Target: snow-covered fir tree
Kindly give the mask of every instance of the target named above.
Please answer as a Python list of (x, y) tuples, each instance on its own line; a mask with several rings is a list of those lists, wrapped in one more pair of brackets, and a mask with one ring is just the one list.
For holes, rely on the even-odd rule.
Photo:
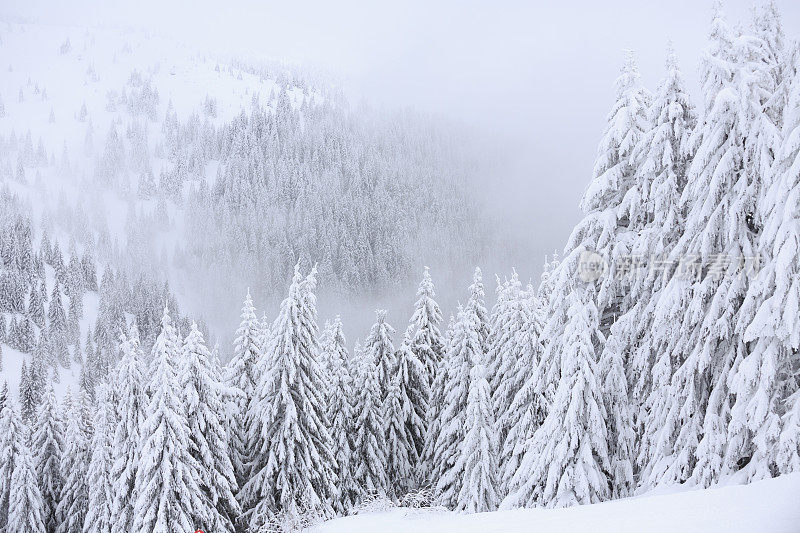
[(111, 477), (113, 462), (113, 449), (115, 428), (117, 424), (116, 414), (111, 393), (107, 384), (98, 385), (96, 396), (96, 410), (94, 418), (94, 431), (90, 445), (90, 458), (87, 466), (86, 479), (88, 487), (87, 512), (82, 533), (112, 533), (112, 511), (114, 483)]
[(240, 513), (239, 506), (234, 496), (238, 489), (229, 453), (227, 433), (225, 427), (225, 394), (220, 376), (212, 361), (212, 356), (197, 325), (193, 323), (189, 334), (184, 341), (182, 357), (183, 363), (178, 380), (179, 388), (183, 395), (183, 406), (188, 418), (189, 451), (199, 467), (200, 487), (210, 515), (204, 525), (208, 530), (233, 533), (235, 523)]
[(432, 383), (440, 366), (440, 362), (443, 357), (443, 346), (439, 326), (442, 321), (441, 311), (435, 300), (435, 288), (428, 268), (426, 267), (423, 274), (423, 278), (417, 291), (417, 300), (414, 307), (414, 312), (411, 318), (411, 322), (415, 327), (412, 349), (418, 359), (424, 364), (428, 374), (429, 383)]
[(61, 497), (64, 481), (61, 463), (64, 451), (64, 434), (63, 423), (59, 414), (53, 389), (50, 383), (37, 412), (31, 439), (31, 446), (33, 454), (33, 466), (41, 496), (42, 512), (45, 528), (48, 533), (56, 533), (59, 524), (56, 510)]
[(494, 511), (501, 500), (498, 491), (498, 468), (497, 451), (499, 447), (489, 386), (485, 375), (486, 371), (483, 361), (485, 354), (477, 353), (470, 375), (470, 381), (466, 415), (466, 433), (459, 447), (458, 470), (463, 471), (464, 478), (455, 509), (471, 513)]
[(250, 435), (248, 414), (254, 412), (253, 400), (255, 396), (255, 385), (257, 381), (256, 370), (257, 363), (262, 354), (261, 341), (261, 326), (256, 316), (249, 290), (242, 308), (240, 325), (236, 332), (233, 356), (226, 369), (226, 380), (234, 395), (234, 404), (230, 406), (227, 422), (230, 434), (231, 459), (238, 483), (243, 484), (249, 476), (248, 464), (250, 457), (248, 450), (253, 449), (249, 446), (248, 435)]
[(381, 401), (385, 401), (391, 381), (396, 372), (397, 364), (395, 351), (392, 338), (395, 332), (394, 328), (386, 321), (387, 316), (387, 312), (379, 309), (376, 313), (376, 321), (364, 343), (364, 351), (369, 353), (369, 357), (374, 361), (378, 369), (377, 379), (380, 390), (380, 395)]
[(134, 493), (136, 498), (133, 508), (133, 530), (164, 533), (178, 531), (193, 531), (210, 523), (212, 515), (209, 503), (202, 498), (201, 469), (196, 459), (191, 454), (189, 427), (184, 403), (179, 393), (176, 367), (180, 351), (175, 330), (166, 307), (160, 332), (153, 347), (151, 370), (147, 387), (150, 396), (141, 427), (139, 463), (136, 473)]
[(112, 462), (110, 478), (113, 485), (111, 511), (111, 522), (113, 531), (130, 527), (134, 520), (133, 509), (136, 497), (136, 475), (140, 459), (140, 444), (147, 400), (145, 393), (145, 371), (139, 348), (139, 338), (136, 326), (132, 326), (127, 336), (123, 336), (120, 347), (122, 357), (113, 377), (114, 390), (109, 392), (109, 402), (116, 395), (114, 418), (116, 422), (113, 432)]
[(10, 503), (12, 499), (12, 478), (19, 453), (22, 447), (26, 445), (24, 441), (27, 431), (21, 420), (13, 403), (10, 398), (6, 398), (5, 404), (0, 412), (0, 531), (6, 531), (10, 509)]
[(93, 431), (90, 400), (85, 393), (81, 393), (73, 403), (68, 413), (65, 413), (67, 418), (64, 442), (64, 452), (61, 459), (61, 467), (64, 483), (56, 511), (58, 522), (58, 531), (66, 533), (83, 531), (85, 519), (88, 511), (88, 484), (87, 471), (91, 458), (91, 452), (90, 445)]
[(328, 362), (331, 378), (327, 413), (331, 426), (330, 431), (333, 442), (337, 467), (338, 490), (339, 498), (333, 503), (337, 513), (346, 513), (358, 503), (359, 489), (354, 480), (354, 472), (357, 463), (353, 451), (355, 443), (356, 429), (354, 414), (355, 402), (357, 396), (344, 334), (341, 320), (338, 314), (331, 324), (328, 351)]
[(386, 427), (378, 378), (378, 368), (373, 358), (372, 351), (355, 350), (358, 366), (356, 380), (356, 404), (354, 409), (355, 431), (353, 447), (353, 478), (360, 491), (359, 497), (370, 495), (385, 495), (388, 491), (388, 482), (386, 470)]
[(593, 287), (579, 287), (570, 296), (569, 320), (565, 329), (563, 344), (566, 350), (561, 358), (560, 381), (546, 419), (530, 441), (525, 444), (525, 454), (510, 484), (510, 491), (502, 503), (502, 508), (511, 508), (533, 506), (560, 507), (601, 502), (610, 496), (608, 474), (610, 467), (607, 445), (608, 441), (602, 392), (595, 348), (595, 344), (600, 336), (598, 311), (594, 306)]
[(38, 484), (31, 454), (26, 444), (22, 444), (17, 455), (11, 483), (8, 524), (6, 530), (18, 533), (48, 533), (45, 518), (46, 513), (44, 500)]
[(451, 342), (446, 356), (447, 368), (447, 379), (445, 387), (444, 405), (441, 412), (441, 429), (437, 439), (433, 464), (441, 464), (441, 474), (436, 480), (436, 486), (443, 504), (452, 508), (457, 505), (464, 478), (464, 464), (459, 462), (459, 448), (466, 432), (466, 412), (470, 383), (470, 371), (474, 361), (480, 360), (481, 354), (480, 338), (478, 333), (479, 323), (473, 310), (459, 308)]
[(396, 499), (407, 493), (414, 483), (414, 476), (415, 448), (406, 431), (406, 422), (413, 408), (407, 396), (402, 394), (400, 386), (400, 376), (396, 374), (390, 379), (383, 404), (383, 414), (386, 431), (386, 473), (389, 496)]
[(249, 515), (251, 524), (260, 524), (272, 514), (281, 511), (294, 515), (306, 512), (332, 513), (332, 500), (337, 497), (334, 450), (323, 402), (324, 384), (319, 363), (317, 316), (314, 291), (316, 284), (316, 269), (303, 278), (297, 265), (287, 297), (282, 302), (279, 315), (272, 327), (272, 340), (258, 369), (259, 379), (256, 390), (255, 414), (260, 432), (257, 436), (252, 476), (240, 493), (240, 502)]

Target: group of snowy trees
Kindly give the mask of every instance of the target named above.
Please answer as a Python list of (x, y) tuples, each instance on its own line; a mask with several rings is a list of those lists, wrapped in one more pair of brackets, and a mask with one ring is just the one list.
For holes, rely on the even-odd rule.
[[(74, 296), (91, 289), (95, 263), (71, 253), (68, 264), (44, 234), (35, 252), (29, 222), (13, 216), (0, 219), (0, 282), (7, 286), (0, 308), (14, 318), (9, 327), (0, 319), (0, 341), (18, 348), (28, 342), (25, 323), (38, 335), (15, 404), (6, 388), (0, 395), (0, 531), (38, 532), (183, 531), (268, 531), (297, 516), (325, 517), (352, 512), (376, 496), (398, 501), (423, 491), (438, 504), (468, 513), (531, 506), (555, 507), (600, 502), (671, 483), (713, 484), (726, 476), (746, 482), (800, 470), (800, 73), (800, 47), (784, 37), (774, 5), (757, 11), (749, 31), (731, 28), (716, 7), (702, 71), (703, 101), (696, 111), (686, 91), (673, 51), (668, 52), (665, 76), (653, 95), (642, 87), (632, 53), (626, 57), (590, 184), (580, 204), (585, 216), (571, 234), (561, 259), (552, 257), (537, 285), (522, 282), (516, 272), (497, 283), (495, 304), (488, 311), (480, 269), (446, 327), (427, 268), (423, 275), (408, 325), (401, 337), (381, 310), (367, 337), (349, 350), (339, 317), (319, 328), (316, 303), (317, 269), (301, 274), (298, 250), (283, 250), (283, 261), (295, 267), (277, 318), (258, 318), (250, 294), (245, 299), (230, 361), (224, 367), (197, 324), (170, 318), (177, 309), (167, 292), (109, 271), (93, 283), (100, 294), (99, 320), (82, 353), (103, 371), (86, 372), (76, 396), (68, 395), (57, 405), (46, 364), (79, 352), (70, 323)], [(225, 153), (239, 162), (224, 171), (203, 201), (221, 205), (257, 193), (260, 179), (282, 183), (293, 175), (261, 168), (299, 127), (279, 126), (300, 118), (279, 96), (274, 116), (255, 111), (227, 129)], [(604, 259), (609, 269), (598, 276), (582, 276), (589, 251)], [(290, 187), (280, 189), (296, 206), (304, 203)], [(0, 190), (2, 205), (16, 205), (10, 193)], [(46, 280), (51, 268), (56, 283), (48, 293)], [(168, 136), (181, 130), (172, 116)], [(312, 165), (320, 154), (298, 157)]]

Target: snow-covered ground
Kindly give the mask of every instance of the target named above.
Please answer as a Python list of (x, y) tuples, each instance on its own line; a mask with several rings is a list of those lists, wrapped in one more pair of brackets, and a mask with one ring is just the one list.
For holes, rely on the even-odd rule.
[(797, 533), (800, 529), (800, 474), (793, 474), (746, 485), (723, 486), (706, 490), (692, 490), (668, 494), (648, 494), (633, 498), (591, 505), (560, 509), (530, 509), (484, 513), (470, 515), (423, 509), (399, 509), (336, 519), (311, 529), (315, 533), (384, 533), (412, 531), (416, 533), (469, 533), (514, 532), (569, 533), (574, 532), (615, 533)]

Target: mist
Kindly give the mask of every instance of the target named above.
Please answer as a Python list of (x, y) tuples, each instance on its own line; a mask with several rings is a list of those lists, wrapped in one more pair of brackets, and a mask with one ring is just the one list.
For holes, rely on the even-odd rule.
[[(711, 1), (636, 2), (632, 1), (540, 3), (524, 2), (403, 2), (369, 3), (355, 1), (286, 3), (239, 0), (228, 2), (195, 1), (51, 2), (40, 0), (11, 0), (0, 7), (0, 16), (8, 20), (93, 27), (115, 27), (164, 35), (219, 56), (230, 55), (255, 60), (279, 60), (319, 69), (338, 79), (354, 102), (367, 101), (370, 105), (412, 109), (439, 117), (468, 131), (475, 141), (482, 168), (474, 188), (503, 237), (501, 249), (481, 260), (490, 301), (496, 272), (506, 276), (515, 266), (524, 280), (537, 278), (546, 255), (561, 249), (580, 215), (578, 201), (590, 178), (595, 152), (613, 97), (613, 82), (618, 73), (624, 50), (635, 50), (644, 84), (653, 91), (661, 77), (668, 39), (674, 44), (689, 89), (697, 103), (699, 51), (705, 47), (711, 14)], [(321, 302), (322, 316), (342, 312), (355, 318), (353, 337), (364, 334), (374, 307), (395, 308), (394, 321), (399, 330), (413, 302), (413, 286), (394, 294), (369, 295), (344, 312), (344, 302)], [(430, 262), (447, 316), (466, 286), (474, 264), (437, 274), (434, 250)], [(800, 26), (800, 4), (779, 0), (778, 5), (787, 35), (796, 35)], [(749, 23), (751, 1), (726, 2), (726, 14), (731, 22)]]

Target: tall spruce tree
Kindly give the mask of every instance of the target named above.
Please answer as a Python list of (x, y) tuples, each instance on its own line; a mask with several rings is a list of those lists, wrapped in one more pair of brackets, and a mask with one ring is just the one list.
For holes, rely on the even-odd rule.
[(31, 445), (33, 452), (33, 467), (39, 489), (41, 493), (42, 513), (45, 529), (49, 533), (54, 533), (58, 530), (59, 524), (57, 512), (57, 505), (60, 500), (64, 483), (64, 478), (61, 466), (64, 450), (64, 432), (62, 420), (59, 414), (53, 389), (51, 383), (43, 397), (42, 403), (38, 408), (31, 441)]
[(356, 428), (354, 414), (357, 396), (344, 334), (340, 317), (337, 315), (331, 324), (328, 357), (330, 371), (332, 379), (327, 412), (331, 427), (330, 431), (334, 447), (336, 460), (339, 498), (333, 503), (337, 513), (346, 514), (357, 504), (360, 491), (354, 480), (354, 472), (357, 462), (353, 452), (355, 445)]
[(117, 424), (116, 414), (113, 403), (113, 399), (107, 384), (104, 383), (98, 386), (96, 397), (96, 411), (94, 421), (94, 433), (92, 437), (90, 448), (90, 456), (86, 476), (88, 487), (87, 512), (82, 533), (111, 533), (115, 531), (112, 526), (112, 511), (114, 483), (111, 477), (113, 458), (114, 429)]
[(257, 379), (256, 371), (257, 363), (262, 356), (261, 337), (261, 327), (256, 315), (249, 289), (241, 311), (241, 322), (236, 334), (233, 357), (226, 369), (226, 380), (234, 395), (234, 404), (230, 409), (228, 424), (231, 442), (231, 457), (238, 485), (243, 486), (249, 476), (248, 464), (250, 460), (249, 424), (248, 414), (256, 412), (253, 404)]
[(12, 478), (21, 448), (26, 444), (23, 439), (27, 431), (21, 420), (11, 399), (7, 398), (5, 405), (0, 413), (0, 531), (8, 531), (7, 527), (12, 497)]
[(115, 389), (113, 393), (116, 397), (114, 418), (116, 423), (113, 433), (112, 462), (110, 478), (113, 486), (111, 509), (111, 519), (112, 529), (116, 531), (129, 527), (134, 521), (133, 507), (136, 499), (136, 474), (140, 460), (140, 444), (147, 400), (144, 380), (145, 372), (139, 349), (139, 339), (137, 327), (132, 325), (127, 336), (122, 337), (120, 345), (122, 356), (113, 379)]
[(189, 452), (198, 464), (200, 477), (199, 482), (210, 516), (205, 525), (208, 530), (232, 533), (240, 512), (238, 503), (234, 496), (237, 486), (228, 446), (227, 434), (224, 422), (226, 409), (224, 388), (202, 334), (194, 322), (183, 346), (183, 364), (178, 382), (183, 395), (183, 403), (188, 419)]
[(455, 509), (471, 513), (478, 512), (487, 512), (495, 510), (500, 500), (498, 492), (498, 465), (497, 452), (499, 445), (488, 381), (485, 376), (486, 371), (483, 363), (484, 355), (479, 353), (470, 372), (470, 381), (466, 413), (466, 434), (459, 447), (458, 469), (464, 472), (463, 482)]
[(11, 483), (9, 513), (7, 531), (12, 531), (16, 533), (47, 533), (45, 517), (46, 513), (46, 506), (38, 484), (31, 453), (26, 445), (22, 444), (18, 452)]
[(88, 488), (87, 469), (91, 459), (91, 451), (90, 447), (93, 430), (90, 411), (91, 407), (89, 397), (83, 392), (74, 400), (69, 412), (65, 413), (67, 419), (64, 443), (64, 453), (61, 459), (61, 467), (64, 483), (56, 511), (58, 520), (58, 533), (83, 532), (85, 519), (88, 511)]
[(565, 351), (561, 358), (560, 379), (553, 403), (542, 426), (536, 432), (533, 439), (525, 444), (525, 453), (519, 468), (511, 480), (510, 491), (502, 503), (503, 508), (535, 506), (558, 507), (601, 502), (609, 497), (608, 473), (610, 468), (607, 446), (608, 438), (605, 421), (606, 413), (604, 408), (595, 347), (599, 333), (599, 319), (591, 287), (579, 287), (570, 296), (569, 320), (565, 328), (563, 344)]
[(161, 329), (152, 350), (151, 378), (147, 387), (150, 395), (141, 429), (141, 443), (134, 492), (136, 499), (133, 508), (133, 530), (163, 533), (178, 531), (194, 531), (211, 523), (211, 512), (207, 503), (201, 496), (200, 466), (191, 453), (189, 441), (189, 429), (184, 403), (178, 394), (177, 363), (180, 347), (167, 307), (162, 316)]
[(428, 375), (429, 385), (433, 382), (443, 356), (443, 346), (439, 326), (442, 321), (442, 315), (438, 305), (435, 300), (435, 288), (428, 267), (425, 267), (422, 280), (417, 291), (417, 299), (411, 321), (415, 328), (412, 349), (417, 358), (424, 364)]
[(260, 433), (257, 437), (257, 458), (254, 462), (253, 474), (240, 493), (243, 505), (251, 517), (251, 522), (260, 523), (272, 513), (282, 511), (295, 516), (303, 512), (317, 512), (327, 515), (332, 513), (332, 500), (337, 497), (334, 450), (323, 403), (323, 385), (319, 359), (316, 301), (314, 294), (316, 283), (316, 268), (304, 280), (297, 265), (288, 296), (282, 303), (279, 315), (272, 328), (272, 341), (260, 366), (255, 417), (259, 420)]
[(441, 475), (437, 480), (436, 487), (445, 506), (453, 508), (457, 505), (464, 478), (464, 464), (459, 462), (459, 448), (466, 432), (466, 415), (470, 381), (470, 372), (473, 362), (480, 359), (481, 354), (480, 339), (478, 331), (479, 325), (474, 310), (459, 308), (447, 359), (448, 368), (444, 404), (441, 414), (441, 428), (437, 440), (434, 460), (441, 465)]

